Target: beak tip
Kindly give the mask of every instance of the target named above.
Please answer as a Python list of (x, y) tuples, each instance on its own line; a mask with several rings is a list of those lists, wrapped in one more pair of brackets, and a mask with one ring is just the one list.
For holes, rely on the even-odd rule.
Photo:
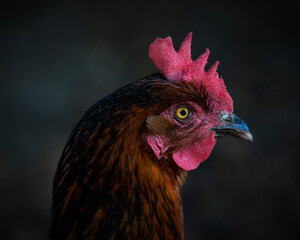
[(245, 132), (243, 137), (245, 140), (249, 140), (249, 141), (253, 142), (253, 135), (249, 132)]

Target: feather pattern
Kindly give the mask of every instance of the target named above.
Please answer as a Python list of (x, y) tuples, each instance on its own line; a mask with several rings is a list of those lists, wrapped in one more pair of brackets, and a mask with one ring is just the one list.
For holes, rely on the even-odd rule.
[(191, 100), (206, 106), (206, 96), (203, 89), (201, 90), (191, 83), (183, 82), (169, 82), (160, 75), (153, 75), (130, 84), (101, 100), (90, 108), (74, 129), (69, 138), (60, 160), (54, 182), (51, 237), (55, 239), (171, 239), (183, 239), (182, 205), (179, 190), (184, 181), (186, 171), (177, 166), (175, 162), (170, 158), (158, 161), (143, 138), (144, 134), (148, 131), (146, 126), (147, 118), (152, 115), (156, 115), (176, 101)]

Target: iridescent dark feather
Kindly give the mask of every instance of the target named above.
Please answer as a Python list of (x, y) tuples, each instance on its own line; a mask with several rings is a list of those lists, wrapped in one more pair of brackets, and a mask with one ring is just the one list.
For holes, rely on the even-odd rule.
[(183, 183), (186, 172), (175, 164), (171, 158), (158, 160), (145, 141), (144, 137), (147, 132), (146, 121), (147, 117), (160, 114), (164, 110), (176, 102), (189, 101), (196, 102), (205, 109), (208, 101), (204, 90), (196, 88), (192, 83), (167, 81), (162, 75), (157, 74), (134, 82), (120, 89), (93, 105), (85, 114), (76, 126), (70, 136), (61, 157), (54, 180), (52, 214), (52, 224), (49, 236), (53, 239), (183, 239), (182, 208), (179, 189)]

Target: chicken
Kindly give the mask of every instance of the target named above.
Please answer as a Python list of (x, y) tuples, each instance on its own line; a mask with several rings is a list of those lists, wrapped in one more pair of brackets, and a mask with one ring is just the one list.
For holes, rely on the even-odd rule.
[(195, 61), (192, 61), (190, 51), (192, 34), (189, 33), (177, 53), (174, 49), (171, 38), (157, 39), (150, 45), (149, 55), (160, 72), (138, 80), (116, 91), (93, 105), (85, 114), (71, 133), (61, 157), (54, 180), (52, 211), (52, 223), (50, 234), (51, 239), (184, 239), (182, 207), (180, 195), (180, 188), (184, 182), (187, 171), (197, 168), (199, 164), (208, 158), (219, 136), (226, 134), (252, 141), (252, 136), (245, 122), (233, 114), (233, 102), (223, 82), (216, 72), (218, 61), (207, 72), (204, 70), (209, 54), (208, 50)]

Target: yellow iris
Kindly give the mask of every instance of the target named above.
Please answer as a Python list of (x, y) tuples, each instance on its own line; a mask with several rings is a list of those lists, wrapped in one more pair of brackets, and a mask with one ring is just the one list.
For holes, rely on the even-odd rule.
[(189, 116), (190, 112), (191, 111), (187, 108), (185, 107), (180, 107), (176, 110), (176, 114), (178, 118), (183, 119), (187, 118)]

